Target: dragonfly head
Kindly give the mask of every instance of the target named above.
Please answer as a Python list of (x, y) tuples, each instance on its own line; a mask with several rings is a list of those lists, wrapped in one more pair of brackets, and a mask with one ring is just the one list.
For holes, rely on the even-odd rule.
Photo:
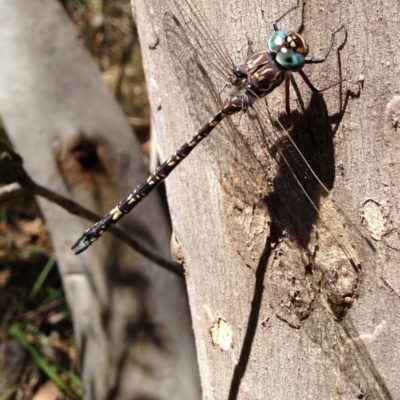
[(271, 53), (275, 54), (275, 58), (279, 65), (288, 70), (294, 72), (301, 70), (304, 66), (305, 62), (305, 58), (309, 50), (307, 43), (303, 37), (296, 33), (288, 33), (285, 31), (276, 31), (269, 39), (268, 46)]

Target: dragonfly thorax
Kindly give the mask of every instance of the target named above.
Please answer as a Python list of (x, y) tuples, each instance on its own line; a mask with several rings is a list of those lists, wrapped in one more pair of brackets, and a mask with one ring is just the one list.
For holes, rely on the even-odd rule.
[(265, 96), (270, 93), (284, 81), (284, 77), (288, 70), (280, 66), (280, 65), (275, 59), (275, 54), (268, 51), (260, 51), (250, 56), (246, 61), (246, 62), (239, 67), (239, 72), (244, 80), (243, 88), (247, 94), (256, 98), (260, 98)]
[(282, 67), (292, 72), (296, 72), (302, 69), (305, 63), (305, 58), (309, 50), (308, 45), (304, 38), (298, 34), (293, 32), (288, 34), (286, 31), (277, 31), (269, 38), (268, 47), (270, 51), (275, 57), (276, 62)]

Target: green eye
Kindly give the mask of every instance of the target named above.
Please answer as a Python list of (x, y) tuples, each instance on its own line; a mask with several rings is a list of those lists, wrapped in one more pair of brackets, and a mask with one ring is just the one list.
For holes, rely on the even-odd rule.
[(273, 33), (273, 35), (269, 38), (268, 45), (270, 51), (274, 53), (278, 53), (280, 49), (284, 46), (285, 46), (286, 40), (287, 32), (283, 31), (278, 31)]
[(291, 71), (295, 72), (300, 70), (304, 67), (305, 63), (305, 57), (301, 54), (294, 51), (290, 49), (285, 48), (281, 48), (276, 57), (276, 61), (283, 67)]

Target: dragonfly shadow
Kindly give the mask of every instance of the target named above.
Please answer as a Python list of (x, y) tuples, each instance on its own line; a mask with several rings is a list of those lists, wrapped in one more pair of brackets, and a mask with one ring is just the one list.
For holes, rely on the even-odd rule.
[[(286, 130), (287, 134), (282, 135), (276, 142), (272, 151), (274, 158), (279, 158), (279, 167), (277, 175), (273, 180), (273, 192), (264, 198), (270, 212), (272, 220), (280, 230), (296, 238), (300, 246), (306, 250), (310, 241), (310, 236), (319, 216), (319, 207), (322, 196), (327, 195), (325, 188), (329, 191), (333, 186), (335, 178), (335, 159), (333, 141), (334, 133), (331, 128), (330, 119), (326, 105), (321, 95), (313, 95), (309, 106), (301, 113), (295, 112), (292, 118), (292, 127)], [(279, 120), (282, 126), (287, 126), (288, 119), (286, 115)], [(291, 140), (287, 139), (288, 134)]]
[(276, 227), (277, 235), (276, 251), (267, 271), (266, 282), (270, 304), (278, 317), (297, 328), (309, 317), (322, 290), (324, 296), (323, 300), (336, 319), (341, 320), (345, 316), (357, 294), (360, 279), (357, 259), (349, 248), (350, 238), (341, 224), (342, 215), (329, 196), (335, 180), (335, 167), (334, 136), (344, 115), (345, 108), (331, 117), (322, 95), (313, 95), (307, 107), (300, 112), (294, 112), (290, 120), (286, 114), (280, 118), (272, 117), (273, 127), (268, 129), (265, 123), (258, 121), (260, 134), (268, 131), (268, 136), (258, 135), (271, 158), (276, 160), (278, 165), (274, 177), (270, 179), (271, 191), (261, 199), (266, 204), (272, 225)]
[[(321, 204), (329, 195), (334, 185), (336, 168), (335, 161), (334, 138), (343, 118), (349, 99), (360, 97), (360, 92), (346, 91), (344, 99), (340, 95), (340, 111), (330, 115), (325, 101), (321, 94), (313, 94), (306, 108), (301, 100), (301, 95), (295, 83), (293, 85), (298, 95), (302, 109), (293, 112), (291, 117), (284, 115), (280, 117), (278, 130), (287, 127), (286, 134), (280, 135), (275, 145), (274, 156), (281, 159), (279, 171), (273, 182), (275, 191), (264, 199), (268, 205), (273, 220), (283, 231), (287, 231), (296, 236), (301, 247), (307, 248), (314, 226), (321, 217), (320, 212)], [(284, 225), (278, 221), (286, 222), (285, 211), (291, 216), (294, 222)], [(286, 210), (281, 210), (283, 205)]]

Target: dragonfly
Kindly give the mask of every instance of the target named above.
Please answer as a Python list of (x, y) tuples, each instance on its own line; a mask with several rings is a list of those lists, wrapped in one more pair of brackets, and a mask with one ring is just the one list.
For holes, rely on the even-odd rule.
[[(273, 22), (273, 32), (268, 41), (266, 50), (256, 52), (250, 55), (244, 63), (236, 68), (230, 61), (228, 66), (229, 72), (228, 83), (233, 89), (221, 106), (220, 110), (204, 125), (200, 128), (196, 134), (165, 161), (149, 176), (147, 180), (138, 185), (127, 197), (122, 200), (98, 222), (84, 232), (71, 248), (79, 255), (96, 241), (113, 225), (134, 208), (160, 184), (166, 179), (169, 175), (191, 152), (204, 139), (227, 117), (236, 114), (256, 112), (256, 103), (284, 83), (286, 96), (286, 112), (290, 115), (289, 93), (291, 78), (291, 73), (298, 73), (313, 93), (320, 93), (340, 84), (347, 79), (342, 79), (321, 89), (314, 86), (302, 69), (306, 64), (317, 64), (325, 62), (332, 50), (336, 34), (345, 28), (343, 24), (331, 34), (331, 39), (325, 56), (321, 58), (307, 58), (309, 51), (308, 43), (299, 33), (286, 31), (279, 28), (278, 23), (289, 14), (300, 7), (300, 0)], [(295, 153), (295, 165), (302, 164), (301, 170), (307, 169), (307, 175), (312, 174), (312, 178), (319, 187), (321, 183), (288, 135), (287, 135), (286, 140)], [(199, 15), (199, 11), (195, 7), (187, 4), (192, 15)], [(219, 74), (221, 70), (216, 57), (212, 66)], [(292, 170), (293, 166), (288, 161), (284, 161)], [(216, 54), (226, 54), (226, 52), (218, 50)], [(190, 14), (180, 15), (184, 20)], [(265, 126), (261, 125), (256, 130), (263, 130)], [(197, 36), (192, 36), (197, 40)], [(226, 64), (225, 60), (222, 64)]]
[[(219, 144), (214, 144), (215, 135), (203, 143), (217, 153), (223, 148), (219, 166), (222, 172), (220, 183), (225, 190), (224, 180), (246, 180), (245, 190), (229, 193), (228, 197), (243, 197), (245, 204), (262, 212), (266, 208), (274, 227), (275, 258), (279, 260), (279, 252), (288, 254), (288, 249), (301, 247), (301, 262), (288, 261), (289, 269), (299, 263), (298, 271), (288, 271), (293, 278), (277, 282), (273, 266), (268, 267), (271, 276), (266, 279), (276, 315), (297, 328), (312, 311), (318, 285), (326, 295), (324, 301), (335, 318), (341, 319), (356, 298), (360, 281), (360, 262), (352, 243), (353, 236), (364, 237), (331, 197), (329, 190), (314, 171), (310, 164), (277, 115), (264, 103), (279, 86), (284, 86), (286, 112), (295, 128), (299, 119), (291, 112), (289, 94), (293, 74), (298, 73), (312, 92), (318, 94), (348, 80), (341, 79), (320, 89), (313, 85), (303, 70), (306, 65), (320, 64), (326, 61), (332, 51), (337, 34), (345, 29), (343, 24), (332, 33), (324, 56), (320, 58), (309, 58), (310, 47), (302, 34), (278, 28), (282, 19), (300, 8), (300, 0), (272, 23), (272, 33), (263, 51), (253, 52), (251, 38), (247, 36), (248, 54), (243, 63), (235, 63), (223, 44), (212, 32), (197, 6), (188, 0), (162, 0), (158, 2), (149, 0), (147, 8), (149, 15), (155, 14), (156, 26), (162, 26), (165, 46), (163, 50), (180, 82), (185, 73), (200, 90), (192, 91), (181, 82), (181, 89), (202, 94), (203, 102), (191, 100), (189, 111), (194, 111), (203, 118), (205, 104), (209, 115), (213, 115), (208, 102), (218, 105), (219, 111), (143, 182), (97, 223), (85, 231), (72, 247), (76, 254), (83, 252), (146, 197), (217, 127), (228, 135), (218, 135)], [(260, 161), (261, 171), (250, 178), (243, 175), (243, 166), (234, 170), (233, 166), (238, 163), (225, 148), (225, 136), (231, 140), (235, 132), (238, 138), (248, 136), (259, 145), (252, 151), (259, 162), (259, 154), (266, 155), (267, 162)], [(248, 256), (241, 246), (243, 242), (242, 227), (235, 217), (228, 216), (229, 233), (246, 264), (253, 268), (254, 254)], [(314, 265), (326, 278), (310, 285), (303, 271), (312, 270)], [(260, 176), (268, 188), (261, 194), (258, 185)], [(238, 152), (246, 152), (248, 139)], [(267, 171), (272, 170), (274, 178), (266, 177)], [(248, 181), (257, 181), (249, 191)], [(234, 118), (239, 119), (239, 129), (235, 125)], [(215, 88), (222, 83), (224, 88), (220, 91)], [(259, 198), (259, 204), (255, 203), (255, 193)], [(238, 148), (235, 137), (234, 149)], [(304, 250), (307, 258), (304, 265)]]

